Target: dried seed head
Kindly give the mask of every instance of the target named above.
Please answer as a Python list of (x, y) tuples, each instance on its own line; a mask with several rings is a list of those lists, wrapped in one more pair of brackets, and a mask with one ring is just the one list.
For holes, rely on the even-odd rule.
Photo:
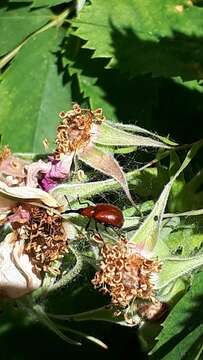
[(24, 251), (29, 257), (33, 265), (33, 268), (36, 274), (40, 274), (42, 271), (46, 272), (50, 272), (51, 266), (54, 261), (62, 257), (68, 250), (67, 240), (61, 217), (53, 213), (51, 209), (49, 210), (43, 208), (32, 206), (29, 211), (29, 221), (25, 224), (16, 230), (19, 238), (23, 238), (25, 242)]
[(117, 245), (102, 244), (101, 251), (102, 260), (100, 266), (100, 270), (96, 273), (92, 282), (95, 288), (99, 288), (102, 292), (110, 294), (113, 305), (119, 308), (124, 308), (129, 307), (132, 302), (136, 299), (138, 299), (155, 303), (156, 301), (154, 293), (154, 286), (150, 279), (152, 274), (160, 271), (160, 263), (156, 260), (147, 259), (135, 252), (132, 252), (127, 245), (127, 240), (121, 239)]
[(73, 110), (66, 112), (61, 112), (59, 115), (62, 121), (58, 126), (57, 129), (56, 146), (55, 157), (58, 158), (60, 157), (60, 154), (67, 154), (83, 148), (89, 144), (91, 137), (91, 130), (92, 124), (96, 123), (97, 124), (101, 124), (104, 119), (101, 108), (93, 111), (86, 109), (81, 109), (79, 104), (73, 105)]

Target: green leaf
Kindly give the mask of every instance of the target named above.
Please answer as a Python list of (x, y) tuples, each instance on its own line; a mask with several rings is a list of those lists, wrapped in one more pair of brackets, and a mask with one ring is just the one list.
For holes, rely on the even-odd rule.
[(203, 255), (201, 254), (202, 255), (186, 258), (182, 257), (178, 257), (164, 258), (163, 263), (161, 271), (159, 275), (159, 279), (156, 285), (156, 289), (160, 291), (162, 289), (166, 287), (171, 283), (174, 283), (178, 278), (182, 278), (183, 276), (188, 275), (194, 271), (194, 270), (203, 266)]
[(203, 144), (203, 141), (198, 141), (200, 142), (195, 143), (192, 148), (188, 152), (186, 157), (182, 164), (170, 181), (166, 184), (153, 209), (146, 219), (140, 227), (135, 233), (131, 239), (131, 242), (134, 242), (136, 244), (143, 244), (144, 248), (147, 252), (152, 251), (161, 258), (165, 256), (167, 251), (163, 243), (159, 237), (162, 224), (162, 221), (168, 197), (175, 180), (176, 180), (181, 173), (187, 166), (191, 160), (196, 154), (199, 149)]
[[(89, 76), (87, 76), (82, 73), (75, 71), (75, 74), (77, 74), (78, 81), (80, 88), (82, 94), (84, 98), (88, 98), (89, 100), (90, 108), (93, 109), (102, 108), (105, 115), (111, 118), (116, 116), (115, 115), (115, 107), (113, 106), (105, 100), (106, 94), (104, 90), (99, 86), (97, 84), (97, 79)], [(74, 71), (71, 71), (72, 74), (74, 74)]]
[[(181, 222), (179, 226), (175, 226), (171, 232), (166, 240), (167, 245), (174, 254), (181, 253), (182, 256), (189, 256), (197, 252), (201, 247), (203, 243), (203, 233), (201, 219), (199, 222), (195, 219), (189, 219), (189, 213), (188, 212), (184, 215), (188, 217)], [(202, 208), (199, 212), (199, 214), (203, 214)], [(193, 216), (193, 212), (191, 212), (192, 217)], [(175, 220), (180, 218), (176, 217)]]
[(57, 65), (57, 59), (54, 53), (57, 51), (59, 42), (62, 34), (60, 29), (52, 29), (32, 37), (23, 47), (11, 65), (5, 73), (0, 84), (0, 102), (5, 104), (0, 110), (0, 125), (4, 144), (9, 144), (13, 151), (27, 152), (31, 151), (38, 152), (43, 152), (42, 140), (46, 137), (49, 141), (55, 138), (55, 130), (58, 119), (57, 114), (62, 110), (71, 107), (70, 88), (70, 84), (64, 85), (62, 77), (58, 72)]
[(135, 0), (123, 1), (118, 3), (117, 0), (91, 0), (91, 6), (85, 6), (78, 16), (73, 22), (78, 28), (75, 34), (88, 42), (84, 46), (95, 51), (94, 56), (99, 57), (110, 58), (109, 67), (117, 67), (133, 76), (138, 74), (151, 73), (155, 76), (181, 76), (186, 79), (202, 78), (203, 67), (203, 54), (200, 50), (202, 47), (203, 23), (203, 9), (199, 7), (193, 6), (192, 2), (185, 0), (165, 0), (164, 2), (159, 0)]
[(68, 71), (71, 76), (77, 75), (78, 84), (82, 95), (85, 99), (88, 98), (91, 109), (102, 108), (105, 115), (109, 118), (115, 118), (115, 107), (112, 105), (110, 103), (105, 90), (98, 84), (98, 78), (104, 79), (104, 66), (106, 62), (100, 59), (92, 59), (92, 52), (87, 49), (81, 49), (82, 42), (79, 38), (69, 35), (66, 40), (67, 44), (65, 45), (64, 62), (68, 64)]
[(198, 91), (200, 94), (203, 93), (203, 88), (201, 79), (200, 81), (195, 80), (189, 81), (184, 81), (180, 78), (182, 77), (176, 77), (172, 79), (174, 80), (173, 81), (178, 84), (185, 87), (186, 88), (190, 90)]
[(99, 135), (96, 139), (95, 142), (99, 144), (99, 145), (110, 146), (142, 146), (157, 147), (170, 149), (170, 146), (161, 141), (155, 140), (150, 137), (146, 137), (122, 130), (113, 125), (114, 124), (104, 122), (101, 126), (100, 128)]
[(48, 9), (31, 10), (29, 6), (21, 7), (17, 8), (15, 7), (7, 8), (0, 8), (0, 27), (1, 31), (0, 42), (0, 55), (4, 54), (11, 50), (18, 45), (29, 35), (40, 28), (50, 20), (51, 20), (52, 14)]
[(26, 2), (24, 3), (32, 2), (32, 7), (49, 7), (54, 6), (59, 4), (71, 2), (73, 0), (9, 0), (9, 3), (21, 3)]
[[(177, 207), (178, 198), (180, 194), (184, 187), (185, 183), (184, 175), (185, 174), (181, 173), (178, 178), (177, 177), (173, 184), (171, 190), (168, 203), (168, 208), (170, 212), (171, 212), (175, 211), (178, 206)], [(170, 154), (170, 163), (169, 170), (170, 178), (172, 178), (173, 177), (180, 166), (180, 161), (178, 156), (176, 152), (174, 151), (173, 150)]]
[(115, 123), (115, 125), (114, 126), (126, 131), (135, 133), (140, 134), (148, 135), (155, 139), (157, 138), (157, 139), (162, 141), (167, 144), (173, 146), (178, 145), (178, 144), (165, 137), (160, 136), (151, 132), (148, 130), (138, 126), (129, 124)]
[(54, 6), (59, 4), (71, 2), (73, 0), (34, 0), (33, 3), (32, 7), (36, 7), (45, 6), (49, 7)]
[(203, 286), (202, 288), (203, 276), (203, 272), (199, 272), (195, 277), (191, 288), (183, 297), (172, 310), (171, 312), (163, 324), (163, 328), (158, 337), (158, 341), (151, 353), (152, 355), (149, 359), (156, 360), (162, 359), (166, 360), (181, 359), (187, 360), (192, 359), (200, 359), (202, 351), (203, 325), (202, 308)]

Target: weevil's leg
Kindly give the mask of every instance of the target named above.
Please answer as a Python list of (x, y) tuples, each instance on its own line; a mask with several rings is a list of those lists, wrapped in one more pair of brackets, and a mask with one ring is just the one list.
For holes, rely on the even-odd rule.
[(95, 228), (97, 232), (98, 233), (99, 233), (98, 224), (96, 220), (95, 223)]
[(89, 206), (91, 205), (86, 201), (87, 202), (81, 202), (80, 197), (79, 199), (79, 195), (77, 195), (77, 200), (80, 205), (84, 205)]
[[(106, 233), (109, 235), (113, 235), (112, 234), (111, 230), (112, 231), (115, 233), (116, 233), (116, 234), (119, 238), (120, 236), (122, 232), (123, 231), (119, 228), (115, 228), (117, 227), (109, 225), (104, 225)], [(109, 230), (111, 231), (108, 231)]]
[(72, 208), (69, 200), (67, 196), (67, 195), (64, 194), (64, 196), (67, 202), (70, 209), (72, 210)]
[(91, 219), (89, 219), (85, 227), (85, 230), (88, 231), (90, 230), (88, 229), (90, 225), (91, 221)]
[(107, 234), (110, 235), (112, 234), (107, 230), (111, 229), (111, 226), (107, 225), (104, 225), (104, 228)]

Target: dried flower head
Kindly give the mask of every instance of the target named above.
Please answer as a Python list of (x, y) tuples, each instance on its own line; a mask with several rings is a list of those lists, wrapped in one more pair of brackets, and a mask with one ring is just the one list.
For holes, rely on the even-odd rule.
[(56, 158), (60, 157), (60, 154), (68, 154), (77, 150), (85, 147), (90, 142), (91, 134), (92, 124), (101, 124), (104, 119), (101, 108), (94, 111), (87, 109), (81, 109), (79, 104), (73, 105), (73, 110), (66, 112), (61, 112), (59, 115), (62, 121), (58, 126), (57, 129), (56, 147), (55, 156)]
[[(27, 216), (25, 223), (18, 221), (18, 227), (15, 226), (17, 234), (17, 239), (23, 239), (25, 244), (24, 247), (24, 253), (28, 255), (31, 262), (34, 270), (36, 274), (41, 274), (41, 272), (52, 272), (52, 263), (56, 260), (60, 258), (68, 251), (67, 248), (68, 248), (66, 235), (62, 223), (62, 218), (58, 215), (54, 213), (52, 209), (45, 209), (45, 208), (28, 205), (24, 211), (29, 211), (29, 217)], [(12, 216), (16, 224), (16, 218), (15, 214), (19, 215), (19, 208), (13, 216)], [(22, 208), (21, 211), (22, 214)]]
[(148, 259), (142, 256), (128, 247), (126, 239), (122, 239), (115, 245), (103, 244), (101, 248), (101, 253), (102, 259), (100, 269), (96, 274), (92, 282), (95, 287), (100, 289), (102, 292), (110, 294), (112, 300), (112, 304), (118, 308), (126, 308), (136, 299), (138, 299), (155, 303), (156, 301), (154, 290), (154, 286), (151, 280), (152, 275), (160, 271), (160, 263), (156, 260)]

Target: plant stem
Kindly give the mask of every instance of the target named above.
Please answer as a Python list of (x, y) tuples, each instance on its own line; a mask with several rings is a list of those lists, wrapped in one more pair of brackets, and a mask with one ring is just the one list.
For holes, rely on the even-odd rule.
[(72, 6), (67, 9), (60, 14), (56, 16), (54, 16), (54, 19), (49, 22), (45, 25), (39, 29), (27, 36), (27, 38), (22, 41), (19, 45), (3, 57), (0, 61), (0, 69), (1, 69), (10, 61), (16, 56), (19, 51), (26, 43), (29, 39), (36, 35), (48, 30), (49, 29), (53, 27), (58, 27), (62, 26), (62, 25), (69, 14), (73, 11), (74, 7)]
[(69, 246), (69, 248), (74, 255), (75, 255), (76, 261), (75, 265), (74, 266), (66, 275), (62, 276), (60, 280), (53, 284), (54, 279), (52, 278), (48, 278), (45, 282), (43, 286), (35, 291), (32, 295), (32, 299), (35, 301), (40, 297), (46, 297), (49, 293), (67, 285), (69, 283), (81, 272), (83, 264), (82, 257), (79, 252), (74, 249), (73, 247)]
[(83, 263), (82, 258), (79, 252), (74, 249), (74, 248), (69, 246), (69, 247), (74, 255), (75, 255), (76, 260), (76, 264), (75, 265), (66, 275), (62, 276), (62, 278), (49, 288), (48, 287), (47, 292), (51, 292), (63, 287), (73, 280), (80, 272), (82, 269)]

